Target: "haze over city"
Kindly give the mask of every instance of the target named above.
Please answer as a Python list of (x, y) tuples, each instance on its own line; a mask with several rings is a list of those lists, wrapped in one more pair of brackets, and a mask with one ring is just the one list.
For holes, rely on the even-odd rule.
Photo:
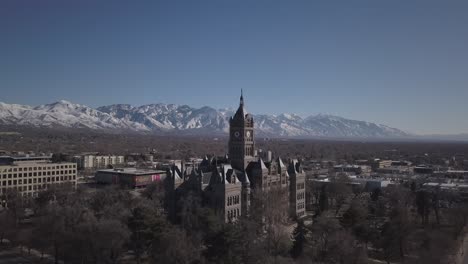
[(85, 263), (142, 264), (301, 264), (310, 263), (335, 264), (468, 264), (468, 87), (468, 0), (138, 0), (4, 0), (0, 2), (0, 228), (0, 263), (20, 264)]
[(282, 1), (140, 1), (136, 3), (125, 1), (7, 1), (0, 2), (0, 30), (4, 37), (0, 43), (0, 102), (37, 105), (64, 99), (93, 107), (118, 103), (137, 105), (156, 103), (186, 104), (197, 107), (206, 105), (217, 108), (236, 107), (232, 99), (237, 97), (241, 88), (246, 92), (249, 112), (259, 114), (295, 113), (303, 116), (316, 113), (328, 113), (354, 119), (381, 123), (417, 134), (455, 134), (468, 132), (466, 99), (468, 95), (468, 3), (463, 1), (299, 1), (290, 2)]

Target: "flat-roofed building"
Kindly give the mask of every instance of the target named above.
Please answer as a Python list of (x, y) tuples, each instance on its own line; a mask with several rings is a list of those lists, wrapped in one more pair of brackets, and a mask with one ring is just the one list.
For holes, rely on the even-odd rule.
[(416, 174), (431, 174), (433, 173), (433, 169), (434, 168), (423, 165), (420, 165), (422, 166), (417, 166), (413, 168), (413, 173)]
[(58, 163), (51, 162), (50, 157), (0, 157), (0, 193), (4, 194), (10, 190), (14, 189), (26, 196), (33, 196), (38, 192), (46, 189), (53, 185), (58, 186), (69, 185), (76, 186), (77, 164), (68, 162)]
[(378, 159), (380, 160), (376, 160), (377, 168), (382, 168), (389, 167), (391, 166), (393, 161), (391, 160), (382, 160)]
[(143, 188), (152, 183), (164, 180), (166, 176), (166, 172), (161, 170), (140, 169), (132, 168), (117, 168), (115, 169), (108, 169), (98, 170), (95, 174), (95, 178), (97, 183), (110, 184), (117, 184), (129, 188), (134, 189), (139, 188)]

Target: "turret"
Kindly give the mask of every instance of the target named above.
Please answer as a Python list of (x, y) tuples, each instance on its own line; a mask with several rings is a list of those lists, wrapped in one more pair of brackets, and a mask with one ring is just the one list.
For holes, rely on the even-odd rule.
[(231, 162), (232, 167), (237, 170), (243, 171), (247, 168), (248, 163), (254, 160), (254, 151), (255, 153), (254, 144), (254, 134), (253, 119), (251, 115), (247, 113), (245, 109), (243, 93), (241, 92), (239, 106), (235, 114), (230, 120), (230, 129), (229, 148), (229, 152), (228, 156)]

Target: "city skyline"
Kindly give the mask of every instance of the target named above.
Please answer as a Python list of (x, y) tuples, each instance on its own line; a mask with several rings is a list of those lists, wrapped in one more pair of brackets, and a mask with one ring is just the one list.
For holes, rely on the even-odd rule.
[(0, 85), (2, 102), (32, 105), (44, 104), (63, 99), (93, 107), (118, 103), (137, 105), (156, 103), (186, 104), (194, 107), (235, 108), (232, 98), (237, 98), (241, 88), (245, 91), (248, 110), (256, 114), (294, 113), (302, 116), (319, 113), (327, 113), (347, 118), (384, 124), (417, 134), (455, 134), (468, 132), (468, 123), (462, 121), (468, 112), (465, 102), (468, 95), (468, 19), (465, 15), (468, 10), (468, 4), (458, 1), (446, 3), (427, 1), (393, 2), (357, 1), (352, 4), (343, 2), (313, 2), (299, 1), (292, 5), (280, 1), (258, 2), (232, 2), (206, 1), (194, 3), (143, 1), (133, 5), (122, 1), (82, 1), (74, 3), (55, 1), (5, 1), (0, 4), (0, 30), (8, 38), (0, 43)]

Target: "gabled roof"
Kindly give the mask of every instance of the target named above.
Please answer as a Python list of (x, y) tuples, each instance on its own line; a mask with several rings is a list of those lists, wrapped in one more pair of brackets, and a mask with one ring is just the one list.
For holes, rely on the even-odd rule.
[(281, 168), (285, 168), (286, 167), (283, 162), (281, 158), (279, 157), (277, 158), (278, 166)]
[(212, 171), (209, 183), (211, 185), (219, 184), (223, 182), (221, 175), (219, 172), (217, 167), (215, 165)]
[(293, 174), (301, 173), (303, 172), (302, 167), (297, 159), (292, 159), (289, 164), (289, 166), (288, 171)]
[(225, 184), (235, 183), (237, 179), (236, 180), (236, 176), (234, 170), (231, 166), (232, 165), (224, 164), (222, 167), (222, 172), (224, 179), (223, 179)]
[(212, 172), (201, 172), (202, 184), (205, 185), (209, 184), (210, 182), (210, 180), (212, 176)]
[(250, 184), (250, 182), (247, 172), (236, 170), (235, 169), (235, 173), (236, 175), (238, 180), (243, 183), (246, 184)]
[(171, 171), (172, 175), (173, 173), (174, 179), (178, 179), (181, 180), (183, 179), (182, 174), (179, 167), (175, 165), (173, 165)]
[(266, 163), (264, 163), (262, 158), (259, 158), (258, 164), (259, 163), (261, 171), (262, 170), (268, 170), (267, 166), (264, 164)]

